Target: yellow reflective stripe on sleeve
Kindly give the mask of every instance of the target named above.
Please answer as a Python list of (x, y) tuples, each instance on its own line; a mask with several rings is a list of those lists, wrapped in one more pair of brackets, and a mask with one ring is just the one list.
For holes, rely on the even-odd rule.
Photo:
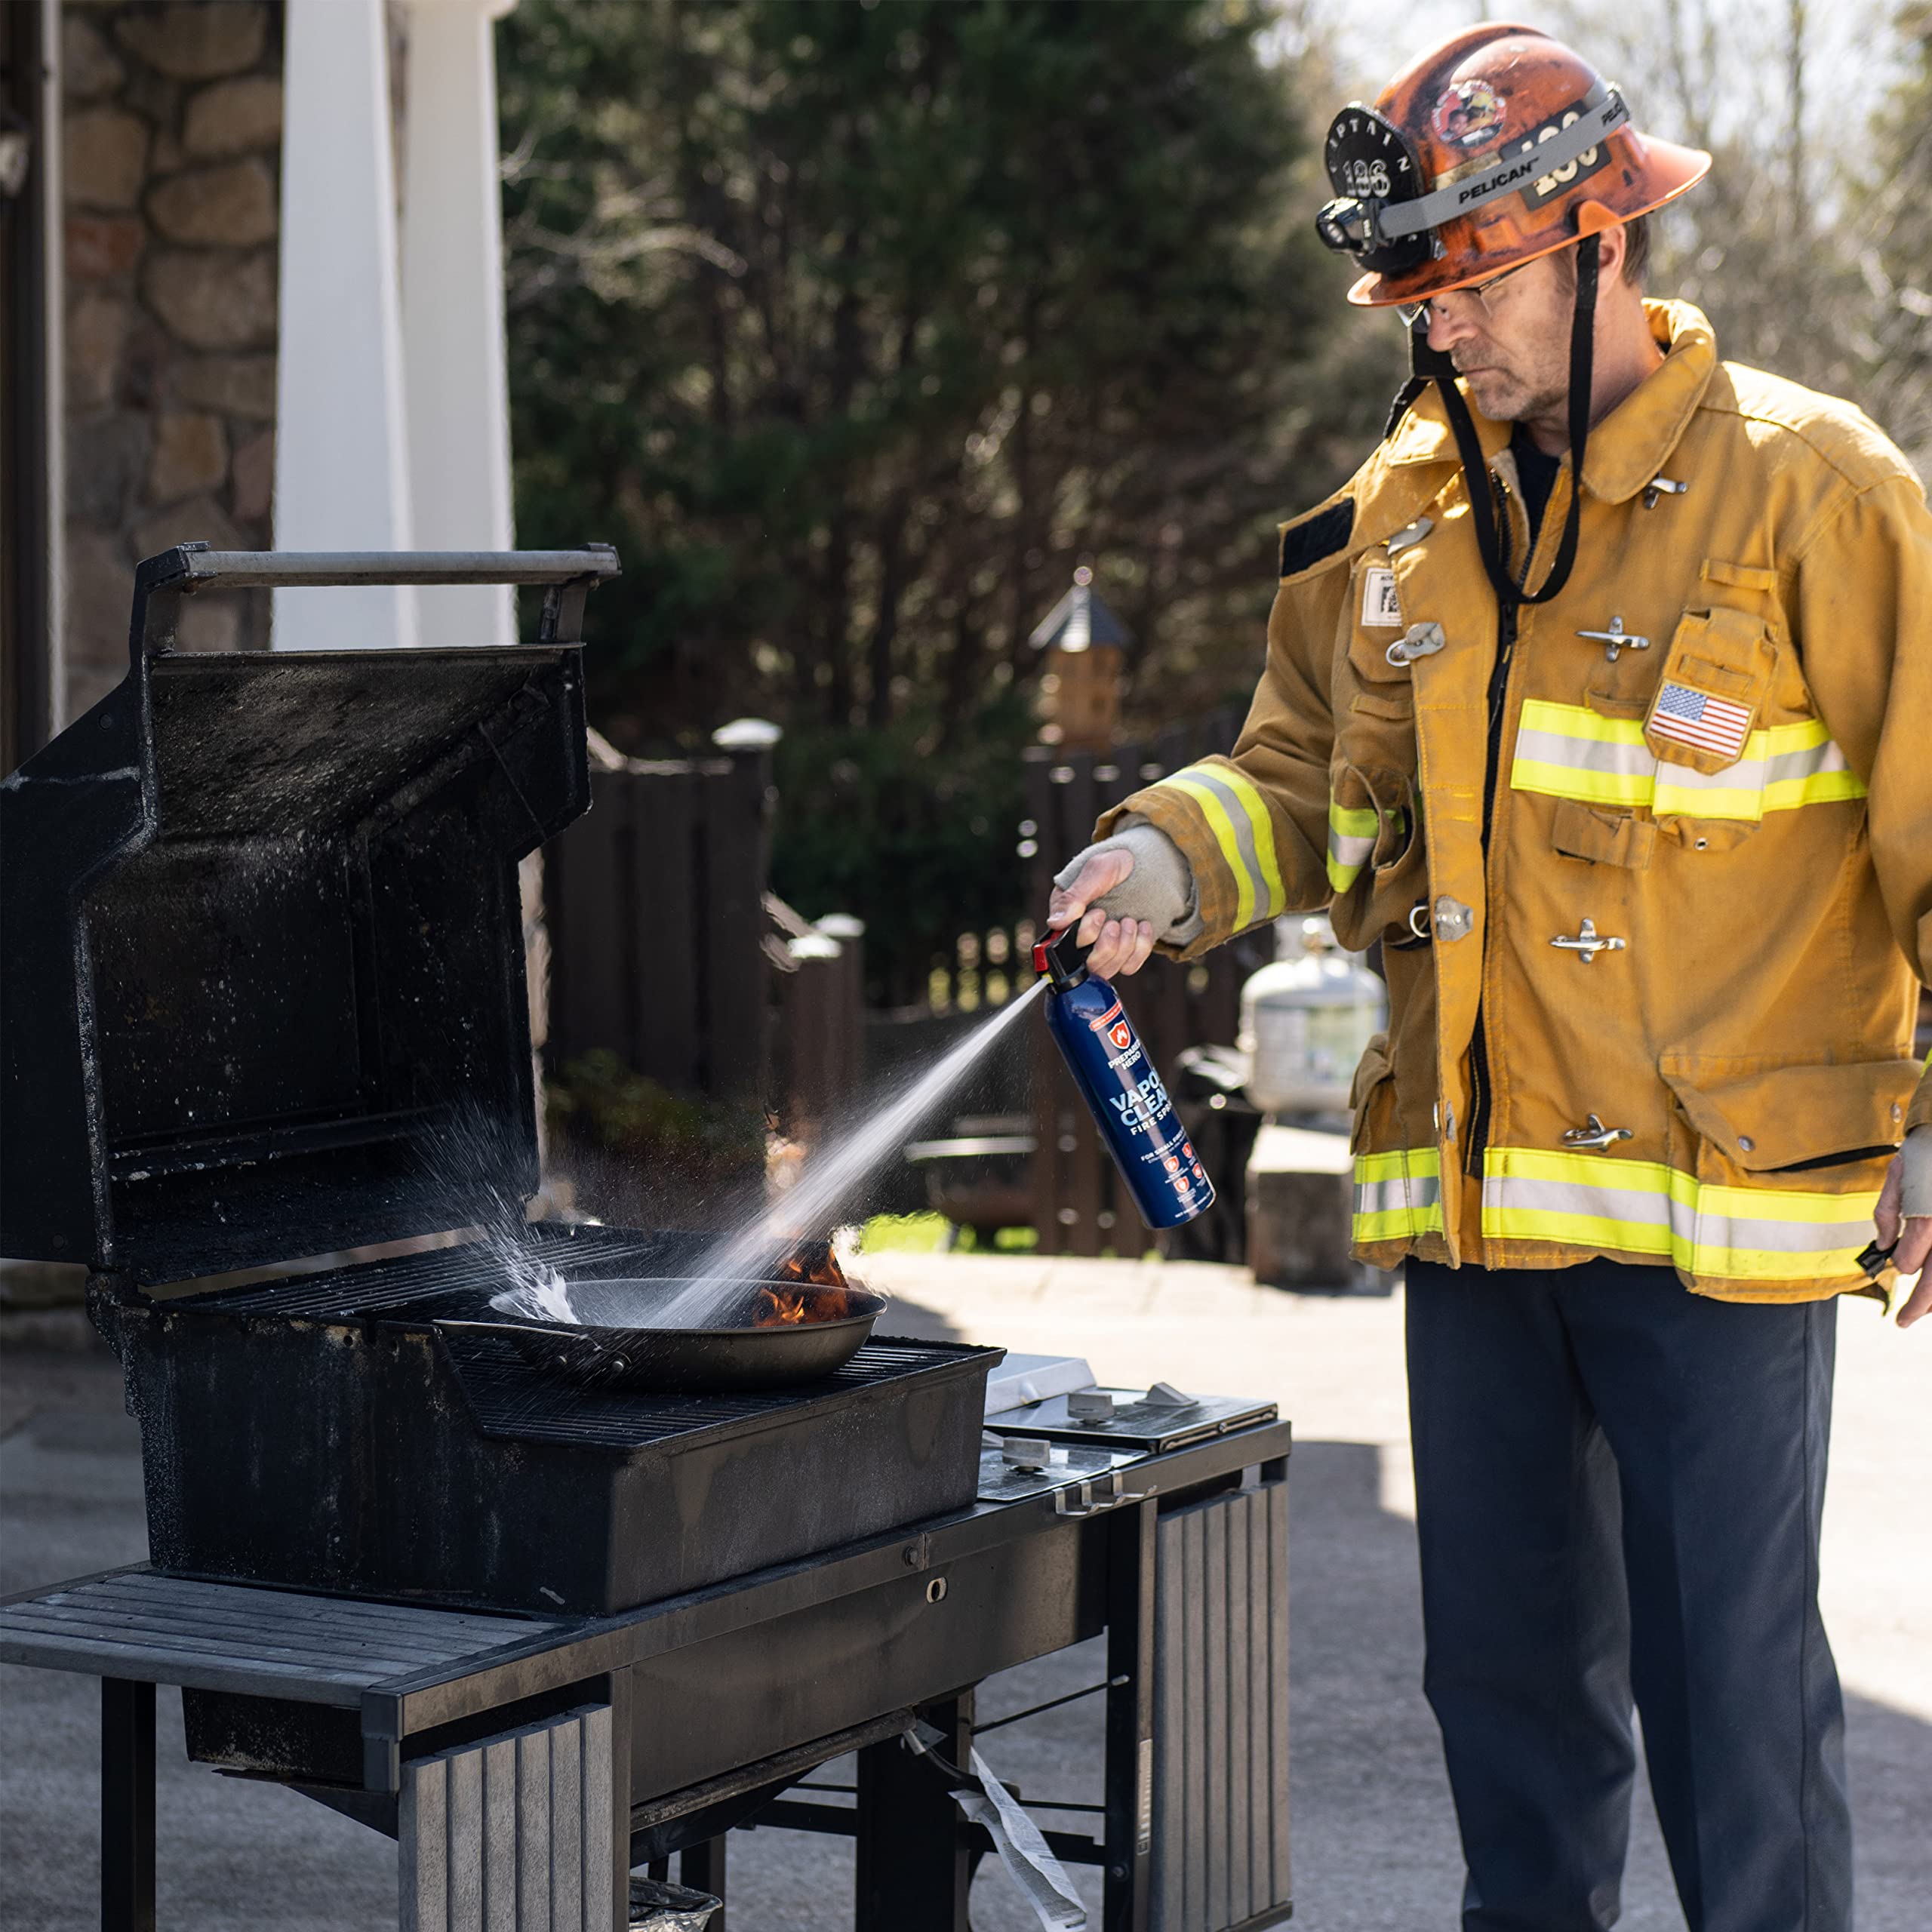
[(1359, 1244), (1410, 1238), (1444, 1229), (1438, 1149), (1430, 1147), (1355, 1157), (1352, 1238)]
[(1649, 808), (1657, 815), (1758, 820), (1766, 812), (1866, 796), (1866, 789), (1820, 720), (1809, 720), (1752, 731), (1740, 759), (1715, 774), (1705, 774), (1684, 765), (1658, 761), (1645, 743), (1641, 720), (1604, 718), (1585, 707), (1531, 700), (1523, 705), (1512, 771), (1512, 788), (1599, 804)]
[(1712, 1184), (1663, 1165), (1595, 1155), (1503, 1148), (1485, 1153), (1481, 1224), (1485, 1238), (1531, 1239), (1654, 1256), (1702, 1278), (1827, 1280), (1857, 1273), (1856, 1256), (1870, 1239), (1877, 1190), (1844, 1195)]
[(1252, 843), (1261, 896), (1266, 901), (1265, 916), (1276, 916), (1285, 906), (1285, 893), (1266, 803), (1257, 786), (1237, 768), (1231, 766), (1208, 768), (1198, 775), (1232, 792), (1245, 813), (1252, 834)]
[(1259, 918), (1272, 917), (1281, 909), (1286, 900), (1266, 802), (1252, 781), (1232, 765), (1195, 765), (1159, 782), (1183, 792), (1199, 805), (1235, 884), (1235, 931), (1244, 930)]
[(1338, 894), (1347, 892), (1374, 852), (1380, 827), (1380, 816), (1374, 807), (1344, 808), (1331, 798), (1328, 811), (1329, 828), (1326, 869), (1331, 887)]

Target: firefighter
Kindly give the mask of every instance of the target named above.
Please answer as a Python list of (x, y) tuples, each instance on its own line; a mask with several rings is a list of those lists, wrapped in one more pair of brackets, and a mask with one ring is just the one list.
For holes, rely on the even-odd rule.
[[(1184, 960), (1279, 913), (1326, 906), (1345, 945), (1382, 947), (1391, 1014), (1354, 1083), (1355, 1252), (1405, 1274), (1407, 1355), (1429, 1699), (1440, 1724), (1466, 1857), (1467, 1932), (1586, 1932), (1616, 1919), (1634, 1771), (1633, 1701), (1679, 1894), (1693, 1932), (1844, 1932), (1852, 1921), (1841, 1695), (1816, 1596), (1837, 1298), (1892, 1295), (1932, 1250), (1932, 1073), (1909, 1057), (1918, 986), (1932, 971), (1932, 516), (1907, 462), (1856, 408), (1719, 358), (1709, 322), (1687, 303), (1643, 299), (1647, 215), (1697, 183), (1710, 158), (1638, 133), (1623, 97), (1571, 51), (1529, 28), (1489, 23), (1459, 33), (1333, 124), (1321, 235), (1361, 270), (1349, 298), (1402, 314), (1416, 366), (1380, 445), (1343, 489), (1283, 528), (1265, 670), (1233, 755), (1207, 758), (1128, 798), (1058, 878), (1052, 923), (1078, 921), (1100, 974), (1133, 973), (1155, 949)], [(1932, 1308), (1930, 1270), (1899, 1320)]]

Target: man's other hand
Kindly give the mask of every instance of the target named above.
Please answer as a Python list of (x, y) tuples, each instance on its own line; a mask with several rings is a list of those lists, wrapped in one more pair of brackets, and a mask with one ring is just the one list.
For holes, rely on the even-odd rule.
[(1135, 869), (1133, 853), (1120, 846), (1094, 851), (1065, 886), (1057, 884), (1050, 900), (1048, 923), (1056, 932), (1078, 921), (1078, 942), (1092, 947), (1088, 961), (1089, 970), (1101, 977), (1111, 978), (1139, 971), (1151, 954), (1157, 935), (1152, 921), (1131, 918), (1110, 918), (1096, 902), (1125, 883)]
[(1932, 1258), (1932, 1126), (1912, 1128), (1888, 1170), (1874, 1214), (1880, 1244), (1894, 1247), (1892, 1259), (1901, 1276), (1919, 1274), (1918, 1284), (1898, 1312), (1898, 1325), (1906, 1328), (1932, 1311), (1932, 1270), (1926, 1266)]

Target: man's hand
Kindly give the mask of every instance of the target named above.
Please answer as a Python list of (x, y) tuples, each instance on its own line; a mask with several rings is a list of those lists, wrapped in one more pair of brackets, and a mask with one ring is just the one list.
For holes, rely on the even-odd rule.
[(1122, 848), (1096, 852), (1066, 886), (1056, 886), (1050, 900), (1048, 923), (1055, 931), (1079, 921), (1078, 942), (1093, 947), (1088, 961), (1089, 970), (1104, 979), (1137, 972), (1150, 956), (1157, 935), (1153, 924), (1145, 919), (1112, 918), (1095, 903), (1126, 882), (1134, 870), (1134, 854)]
[(1898, 1326), (1906, 1328), (1932, 1311), (1932, 1272), (1926, 1265), (1932, 1257), (1932, 1127), (1913, 1128), (1889, 1168), (1874, 1215), (1880, 1244), (1895, 1247), (1892, 1260), (1901, 1275), (1919, 1275), (1918, 1285), (1898, 1312)]

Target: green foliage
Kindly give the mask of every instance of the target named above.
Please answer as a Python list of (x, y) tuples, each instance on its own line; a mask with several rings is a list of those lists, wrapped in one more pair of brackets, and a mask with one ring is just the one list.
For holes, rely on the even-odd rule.
[[(1632, 0), (1612, 14), (1586, 0), (1556, 0), (1551, 24), (1624, 88), (1641, 127), (1712, 152), (1715, 163), (1705, 181), (1660, 214), (1651, 291), (1694, 302), (1711, 317), (1722, 354), (1856, 401), (1921, 466), (1932, 460), (1932, 301), (1927, 266), (1932, 227), (1932, 7), (1911, 0), (1860, 32), (1846, 17), (1795, 0), (1755, 14), (1749, 33), (1727, 0)], [(1873, 78), (1897, 68), (1901, 79), (1885, 99)]]
[(1143, 688), (1232, 640), (1248, 666), (1267, 590), (1270, 521), (1328, 487), (1339, 420), (1374, 417), (1387, 391), (1340, 403), (1318, 369), (1337, 308), (1309, 229), (1305, 134), (1286, 69), (1265, 66), (1256, 45), (1270, 17), (1259, 0), (527, 0), (501, 28), (519, 534), (531, 543), (606, 537), (623, 551), (626, 577), (595, 600), (593, 674), (600, 722), (634, 749), (694, 736), (754, 705), (788, 724), (878, 725), (923, 703), (954, 743), (989, 693), (1034, 675), (1025, 638), (1084, 555), (1137, 634)]
[(527, 545), (615, 542), (626, 574), (592, 600), (589, 663), (594, 720), (627, 751), (695, 749), (724, 719), (754, 712), (784, 725), (774, 886), (804, 912), (863, 916), (877, 989), (914, 998), (930, 957), (961, 931), (1010, 923), (1028, 909), (1014, 845), (1038, 657), (1026, 640), (1082, 560), (1131, 628), (1129, 728), (1192, 715), (1251, 690), (1270, 595), (1275, 521), (1319, 498), (1367, 447), (1396, 382), (1397, 331), (1352, 331), (1309, 218), (1321, 192), (1293, 66), (1263, 60), (1266, 0), (525, 0), (499, 28), (518, 530)]
[[(888, 1252), (934, 1253), (944, 1251), (955, 1244), (948, 1239), (952, 1225), (940, 1214), (927, 1213), (871, 1217), (863, 1225), (860, 1250), (861, 1254)], [(963, 1230), (958, 1247), (969, 1250), (971, 1245), (971, 1230)]]
[(777, 775), (780, 804), (773, 833), (773, 889), (811, 919), (835, 912), (854, 914), (866, 921), (865, 957), (874, 1001), (896, 1006), (921, 999), (932, 954), (957, 934), (1008, 924), (1023, 911), (1015, 898), (1023, 873), (1014, 851), (1024, 802), (1020, 752), (1033, 737), (1032, 721), (1011, 688), (969, 718), (952, 750), (939, 755), (940, 729), (928, 704), (875, 728), (808, 726), (789, 734), (777, 749)]
[[(863, 1224), (860, 1255), (889, 1252), (937, 1253), (945, 1251), (964, 1254), (982, 1251), (976, 1231), (969, 1226), (956, 1226), (935, 1213), (873, 1216)], [(1021, 1253), (1034, 1251), (1038, 1247), (1038, 1232), (1029, 1226), (996, 1229), (987, 1252)]]
[(547, 1123), (552, 1136), (583, 1149), (616, 1157), (663, 1181), (681, 1177), (700, 1184), (762, 1164), (765, 1127), (761, 1114), (749, 1107), (705, 1097), (676, 1094), (631, 1070), (614, 1052), (599, 1048), (570, 1062), (544, 1086)]
[(1865, 275), (1874, 311), (1871, 333), (1872, 406), (1916, 460), (1922, 476), (1932, 473), (1932, 3), (1911, 0), (1898, 11), (1897, 26), (1906, 49), (1905, 72), (1880, 117), (1873, 145), (1878, 159), (1878, 178), (1869, 185), (1878, 245)]

